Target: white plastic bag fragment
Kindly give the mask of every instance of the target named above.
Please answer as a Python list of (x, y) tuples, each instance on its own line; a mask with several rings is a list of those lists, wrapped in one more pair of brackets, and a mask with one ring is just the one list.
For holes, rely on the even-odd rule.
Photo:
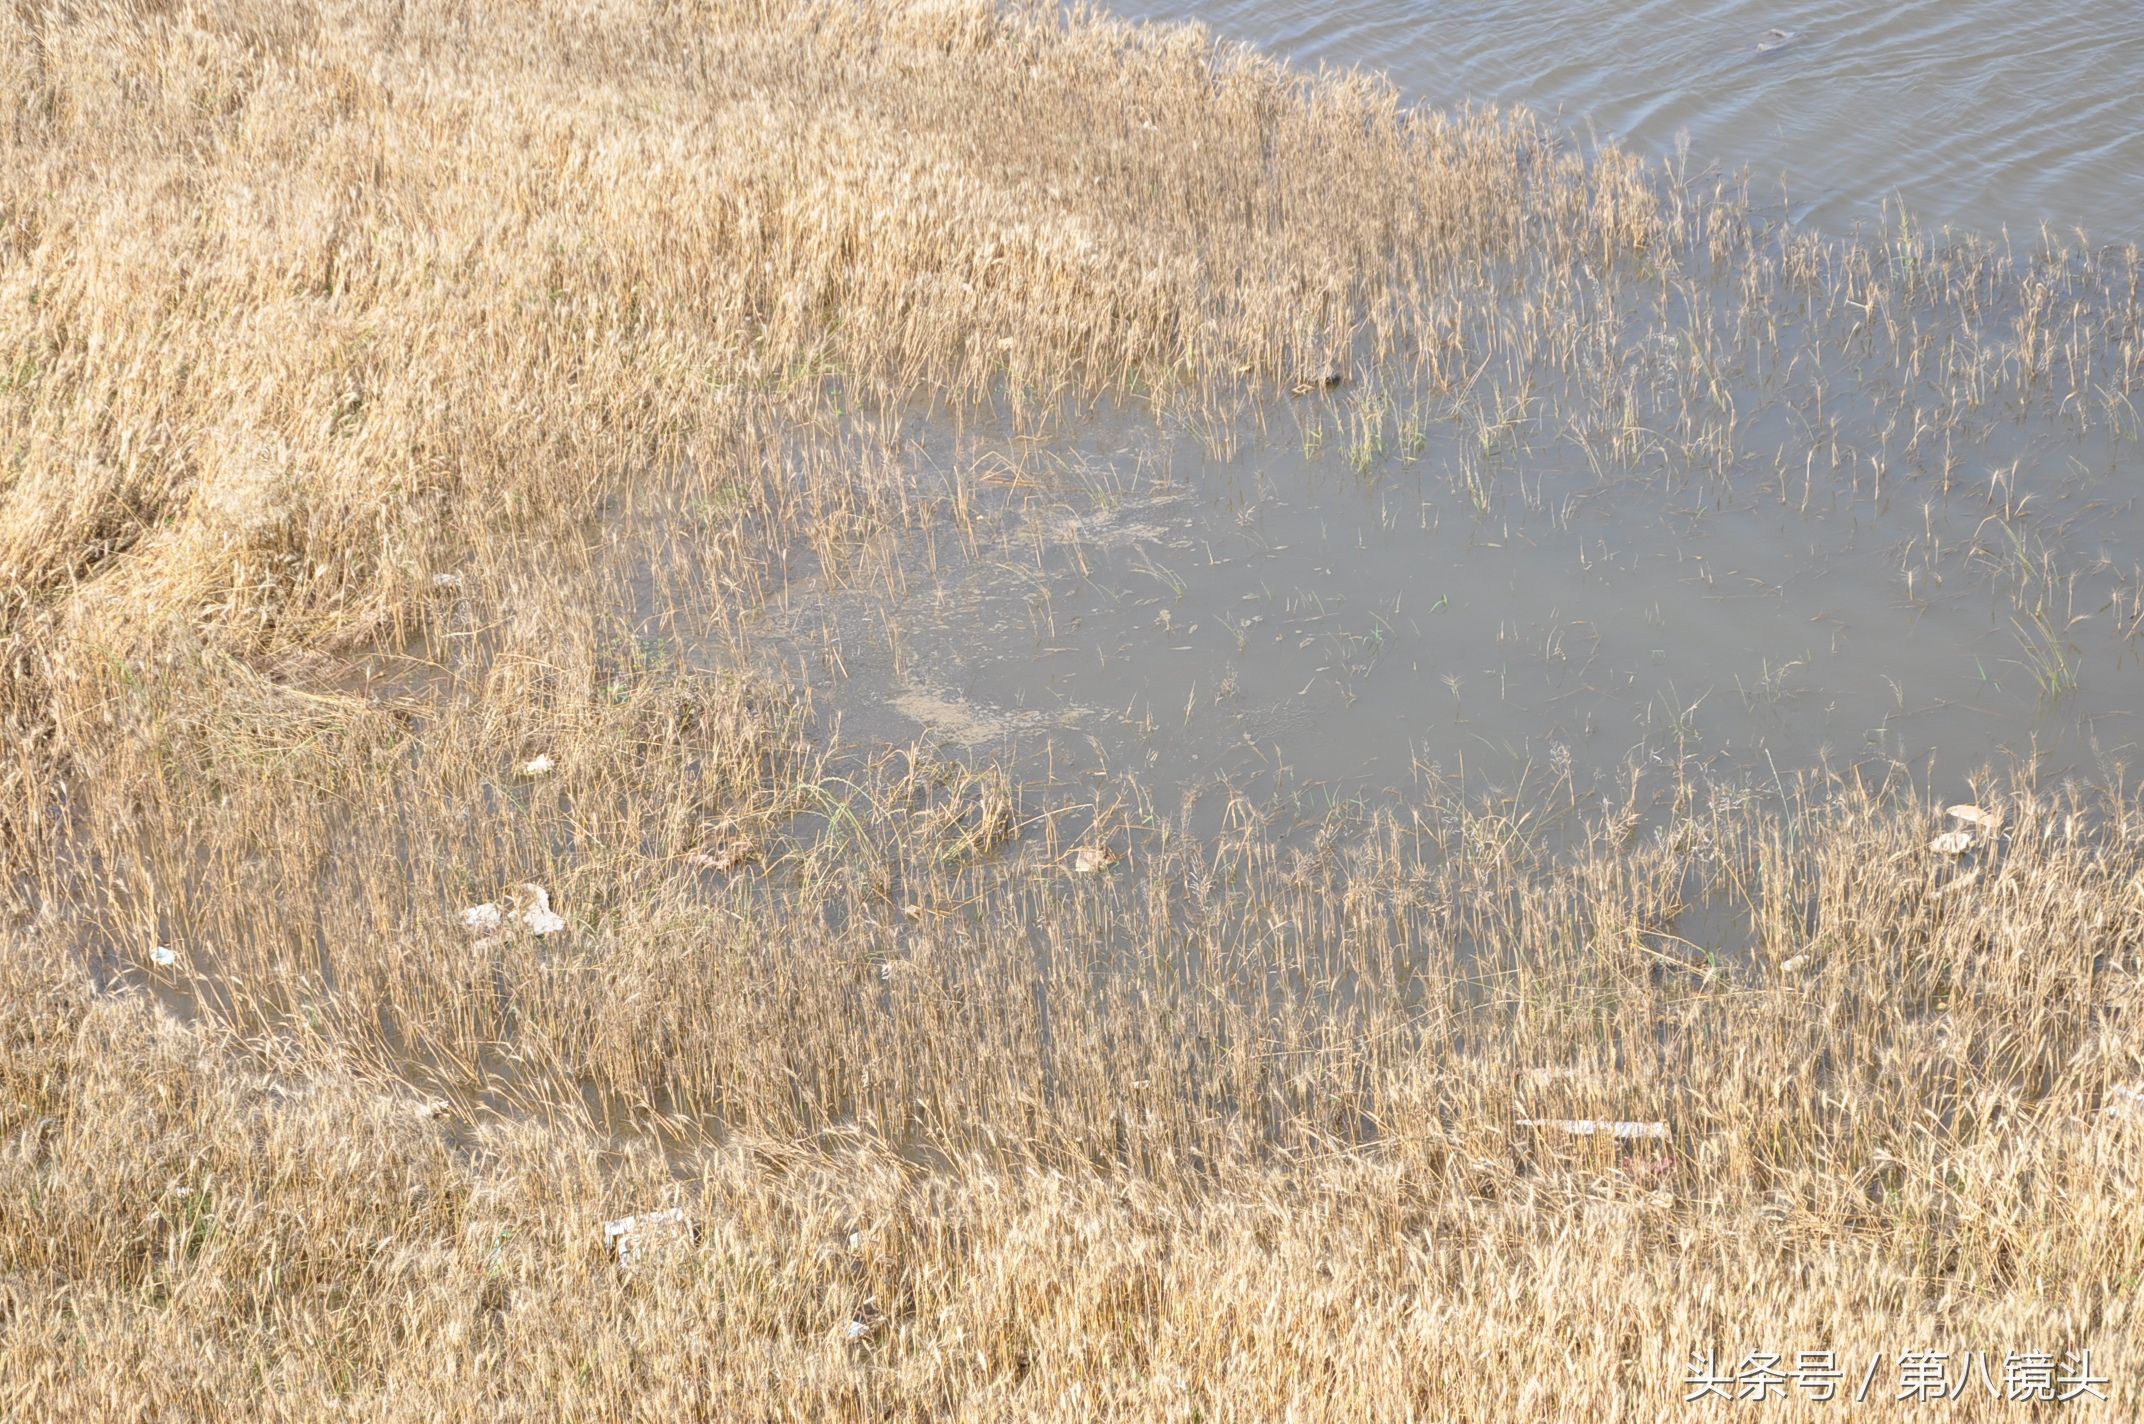
[(149, 957), (153, 964), (161, 968), (170, 968), (177, 965), (179, 958), (178, 954), (168, 946), (158, 945), (151, 949)]
[(555, 933), (567, 927), (564, 918), (553, 910), (546, 888), (533, 882), (525, 882), (518, 885), (499, 902), (486, 902), (466, 908), (461, 913), (461, 923), (466, 930), (484, 943), (516, 924), (539, 936)]
[(538, 779), (548, 776), (555, 770), (556, 764), (553, 758), (547, 753), (541, 753), (521, 764), (519, 774), (525, 779)]
[(504, 927), (505, 912), (498, 904), (488, 902), (466, 908), (461, 913), (462, 926), (472, 933), (482, 935), (495, 933)]
[(687, 1248), (693, 1243), (695, 1233), (690, 1219), (682, 1208), (668, 1208), (603, 1222), (605, 1249), (622, 1269), (654, 1259), (659, 1255)]
[(1931, 852), (1941, 855), (1954, 857), (1964, 854), (1973, 845), (1973, 836), (1970, 831), (1954, 830), (1937, 835), (1929, 844), (1928, 848)]
[(1578, 1136), (1604, 1134), (1618, 1139), (1665, 1138), (1669, 1135), (1667, 1123), (1611, 1120), (1543, 1120), (1519, 1119), (1516, 1126), (1542, 1130), (1552, 1130)]
[(1073, 869), (1080, 874), (1096, 874), (1109, 868), (1118, 862), (1119, 857), (1115, 851), (1106, 846), (1080, 846), (1075, 850)]
[(2118, 1084), (2110, 1087), (2107, 1094), (2108, 1100), (2101, 1110), (2104, 1116), (2144, 1119), (2144, 1088)]
[(535, 935), (549, 935), (565, 928), (566, 921), (551, 908), (548, 893), (542, 886), (532, 883), (525, 883), (517, 887), (521, 900), (520, 914), (524, 925)]

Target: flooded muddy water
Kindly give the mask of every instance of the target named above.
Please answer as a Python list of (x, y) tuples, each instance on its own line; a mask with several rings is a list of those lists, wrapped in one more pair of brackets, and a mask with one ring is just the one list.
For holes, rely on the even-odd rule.
[(2045, 223), (2123, 244), (2144, 233), (2144, 129), (2136, 97), (2144, 92), (2144, 31), (2132, 6), (2108, 0), (2051, 8), (1966, 0), (1871, 6), (1824, 0), (1789, 3), (1713, 0), (1698, 3), (1508, 0), (1134, 0), (1114, 8), (1137, 18), (1202, 21), (1221, 36), (1254, 44), (1303, 66), (1357, 66), (1386, 73), (1407, 95), (1434, 105), (1523, 104), (1657, 155), (1673, 154), (1686, 137), (1692, 167), (1748, 168), (1762, 186), (1784, 175), (1793, 214), (1832, 229), (1880, 221), (1882, 201), (1894, 195), (1932, 229), (2009, 230), (2022, 241)]
[[(1421, 350), (1317, 380), (1235, 424), (1090, 412), (1032, 448), (984, 431), (912, 441), (910, 482), (950, 510), (788, 589), (711, 658), (775, 664), (801, 675), (847, 737), (884, 745), (924, 738), (1057, 790), (1125, 777), (1169, 816), (1224, 787), (1369, 801), (1427, 788), (1635, 804), (1634, 783), (1703, 779), (1781, 795), (1798, 783), (1864, 772), (1952, 791), (1982, 771), (2117, 776), (2139, 738), (2144, 518), (2136, 498), (2135, 264), (1939, 234), (1939, 224), (2081, 223), (2114, 238), (2144, 230), (2144, 131), (2130, 120), (2144, 81), (2144, 40), (2111, 5), (2043, 17), (2007, 7), (1500, 6), (1223, 0), (1194, 16), (1299, 63), (1363, 64), (1429, 103), (1525, 101), (1691, 160), (1751, 171), (1754, 194), (1783, 171), (1796, 201), (1706, 209), (1677, 253), (1612, 270), (1522, 251), (1508, 268), (1448, 274), (1455, 364)], [(1702, 185), (1661, 178), (1674, 212)], [(1881, 218), (1891, 226), (1858, 239), (1824, 233)], [(1916, 215), (1904, 228), (1881, 205), (1895, 191)]]
[[(1450, 431), (1363, 467), (1307, 438), (1269, 438), (1226, 449), (1143, 422), (1099, 418), (1016, 468), (995, 453), (913, 449), (918, 468), (998, 471), (960, 496), (969, 517), (886, 539), (844, 576), (803, 578), (748, 624), (738, 651), (804, 678), (850, 742), (901, 744), (918, 739), (1008, 767), (1023, 786), (1069, 789), (1103, 777), (1136, 783), (1170, 817), (1219, 788), (1374, 801), (1425, 787), (1623, 804), (1636, 778), (1657, 787), (1684, 776), (1771, 790), (1863, 767), (1956, 788), (1981, 769), (2106, 772), (2135, 745), (2139, 662), (2131, 631), (2085, 583), (2021, 593), (2006, 526), (1978, 487), (1950, 499), (1909, 484), (1888, 499), (1803, 503), (1764, 480), (1679, 490), (1651, 481), (1603, 481), (1579, 451), (1556, 443), (1498, 454), (1498, 499), (1477, 499), (1480, 455)], [(2048, 478), (2034, 538), (2131, 539), (2138, 513), (2088, 479)]]

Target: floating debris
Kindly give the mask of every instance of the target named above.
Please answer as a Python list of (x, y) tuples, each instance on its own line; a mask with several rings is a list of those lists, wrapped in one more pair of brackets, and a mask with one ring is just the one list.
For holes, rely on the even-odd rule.
[(842, 1335), (849, 1342), (860, 1342), (876, 1335), (886, 1320), (885, 1314), (878, 1306), (875, 1299), (865, 1299), (856, 1309), (848, 1323), (843, 1327)]
[(547, 892), (542, 886), (532, 883), (525, 883), (517, 887), (522, 897), (521, 917), (530, 932), (538, 936), (549, 935), (565, 928), (566, 923), (562, 916), (552, 910)]
[(465, 929), (473, 933), (482, 935), (495, 933), (504, 927), (505, 912), (498, 904), (487, 902), (466, 908), (461, 913), (461, 921)]
[(728, 871), (758, 857), (758, 847), (750, 842), (740, 840), (715, 850), (696, 850), (688, 853), (685, 858), (689, 864), (701, 868), (719, 871)]
[(1607, 1135), (1618, 1139), (1663, 1138), (1669, 1136), (1666, 1122), (1650, 1122), (1607, 1120), (1543, 1120), (1519, 1119), (1516, 1126), (1544, 1130), (1553, 1130), (1580, 1136)]
[(1948, 807), (1946, 813), (1949, 817), (1979, 829), (1992, 831), (2002, 824), (2002, 812), (1990, 811), (1972, 804), (1959, 804)]
[(1928, 848), (1931, 852), (1942, 855), (1955, 857), (1963, 854), (1974, 845), (1974, 837), (1970, 831), (1954, 830), (1937, 835), (1929, 844)]
[(457, 572), (439, 572), (432, 576), (431, 583), (435, 588), (448, 589), (457, 589), (462, 587), (464, 582), (463, 575)]
[(552, 909), (548, 893), (540, 884), (525, 882), (516, 886), (499, 902), (487, 902), (466, 908), (461, 913), (461, 923), (468, 932), (483, 937), (478, 943), (487, 943), (516, 920), (531, 933), (540, 936), (551, 934), (566, 928), (566, 920)]
[(1604, 1078), (1599, 1070), (1591, 1066), (1574, 1064), (1533, 1065), (1526, 1069), (1524, 1075), (1527, 1082), (1537, 1088), (1546, 1088), (1559, 1084), (1573, 1082), (1598, 1083)]
[(151, 949), (149, 957), (153, 964), (162, 968), (175, 967), (179, 961), (179, 955), (168, 946), (158, 945)]
[(1793, 43), (1802, 37), (1804, 31), (1779, 28), (1768, 29), (1755, 44), (1755, 51), (1760, 54), (1771, 53)]
[(669, 1208), (603, 1222), (605, 1248), (621, 1268), (628, 1268), (651, 1259), (658, 1254), (690, 1246), (697, 1239), (697, 1233), (683, 1208)]
[(1075, 849), (1073, 869), (1080, 874), (1094, 874), (1105, 870), (1118, 863), (1120, 858), (1114, 850), (1106, 846), (1082, 846)]
[(1926, 898), (1932, 900), (1940, 899), (1956, 891), (1967, 888), (1979, 880), (1981, 873), (1980, 868), (1976, 867), (1956, 876), (1946, 883), (1929, 891)]
[(733, 820), (725, 819), (703, 830), (701, 847), (687, 852), (684, 858), (691, 866), (718, 871), (728, 871), (761, 857), (761, 847), (754, 838), (740, 830)]
[(538, 779), (549, 775), (554, 771), (556, 765), (552, 757), (547, 753), (542, 753), (523, 763), (519, 769), (520, 775), (526, 779)]
[(1780, 962), (1778, 966), (1779, 971), (1784, 974), (1793, 974), (1798, 972), (1809, 965), (1812, 957), (1806, 953), (1801, 953)]
[(2103, 1115), (2121, 1117), (2144, 1117), (2144, 1088), (2130, 1085), (2113, 1085), (2108, 1091), (2109, 1102), (2101, 1109)]
[(1340, 386), (1345, 379), (1345, 374), (1337, 364), (1329, 363), (1321, 369), (1302, 373), (1292, 385), (1292, 393), (1299, 396)]

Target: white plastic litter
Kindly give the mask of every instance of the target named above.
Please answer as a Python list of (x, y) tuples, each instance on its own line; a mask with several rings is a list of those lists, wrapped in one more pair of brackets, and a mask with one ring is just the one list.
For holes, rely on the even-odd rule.
[(1074, 857), (1074, 871), (1080, 874), (1095, 874), (1107, 869), (1116, 863), (1119, 858), (1115, 852), (1106, 846), (1081, 846), (1076, 849)]
[(494, 934), (503, 927), (505, 911), (495, 903), (486, 902), (463, 910), (460, 918), (465, 929), (477, 934)]
[(1529, 1128), (1554, 1130), (1581, 1136), (1604, 1134), (1620, 1139), (1635, 1138), (1664, 1138), (1669, 1135), (1666, 1122), (1648, 1122), (1601, 1120), (1540, 1120), (1520, 1119), (1516, 1125)]
[(522, 900), (521, 917), (530, 932), (539, 936), (554, 933), (565, 928), (566, 920), (552, 910), (547, 892), (542, 886), (532, 883), (525, 883), (517, 887)]
[(693, 1237), (693, 1229), (689, 1218), (682, 1208), (669, 1208), (603, 1222), (605, 1248), (620, 1267), (629, 1267), (652, 1258), (656, 1253), (689, 1245)]
[(152, 963), (159, 967), (168, 968), (175, 966), (178, 962), (179, 957), (175, 951), (166, 946), (159, 945), (151, 949), (149, 957)]
[(2108, 1091), (2108, 1101), (2102, 1109), (2103, 1115), (2122, 1117), (2144, 1117), (2144, 1089), (2128, 1085), (2112, 1085)]
[(548, 893), (543, 886), (532, 882), (518, 884), (501, 902), (486, 902), (466, 908), (461, 913), (461, 924), (482, 943), (499, 934), (516, 922), (533, 934), (541, 936), (558, 932), (566, 927), (565, 919), (552, 909)]

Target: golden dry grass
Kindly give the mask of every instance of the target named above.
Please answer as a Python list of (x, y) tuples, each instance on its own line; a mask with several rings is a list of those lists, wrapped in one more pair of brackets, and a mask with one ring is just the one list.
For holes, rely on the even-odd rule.
[[(1941, 478), (2027, 410), (2120, 445), (2143, 362), (2134, 255), (1809, 239), (1612, 149), (1587, 159), (1531, 117), (1410, 111), (1368, 79), (1304, 79), (1193, 34), (972, 5), (20, 5), (1, 20), (7, 161), (0, 165), (1, 716), (0, 1411), (10, 1418), (1655, 1418), (1674, 1409), (1691, 1348), (2090, 1350), (2133, 1409), (2144, 1238), (2135, 1171), (2144, 851), (2129, 793), (1988, 786), (2006, 821), (1958, 866), (1926, 849), (1941, 824), (1908, 788), (1749, 800), (1682, 784), (1657, 835), (1610, 823), (1552, 850), (1529, 822), (1434, 792), (1288, 852), (1255, 826), (1202, 845), (1128, 815), (1104, 826), (1137, 873), (1069, 873), (1079, 821), (987, 770), (830, 744), (808, 699), (775, 677), (692, 667), (676, 649), (743, 620), (800, 556), (834, 567), (874, 529), (961, 524), (985, 471), (928, 492), (901, 463), (901, 432), (932, 420), (1036, 427), (1104, 395), (1222, 426), (1338, 371), (1333, 421), (1364, 452), (1433, 419), (1576, 440), (1607, 467), (1675, 484), (1755, 468), (1781, 501), (1876, 498), (1894, 470)], [(458, 913), (531, 880), (547, 887), (568, 928), (476, 943)], [(600, 1222), (675, 1203), (696, 1236), (626, 1272), (604, 1257)], [(1561, 1139), (1520, 1119), (1658, 1119), (1666, 1140)], [(2028, 612), (2067, 575), (2014, 559), (1990, 574)], [(1798, 412), (1791, 435), (1734, 406), (1726, 371)]]

